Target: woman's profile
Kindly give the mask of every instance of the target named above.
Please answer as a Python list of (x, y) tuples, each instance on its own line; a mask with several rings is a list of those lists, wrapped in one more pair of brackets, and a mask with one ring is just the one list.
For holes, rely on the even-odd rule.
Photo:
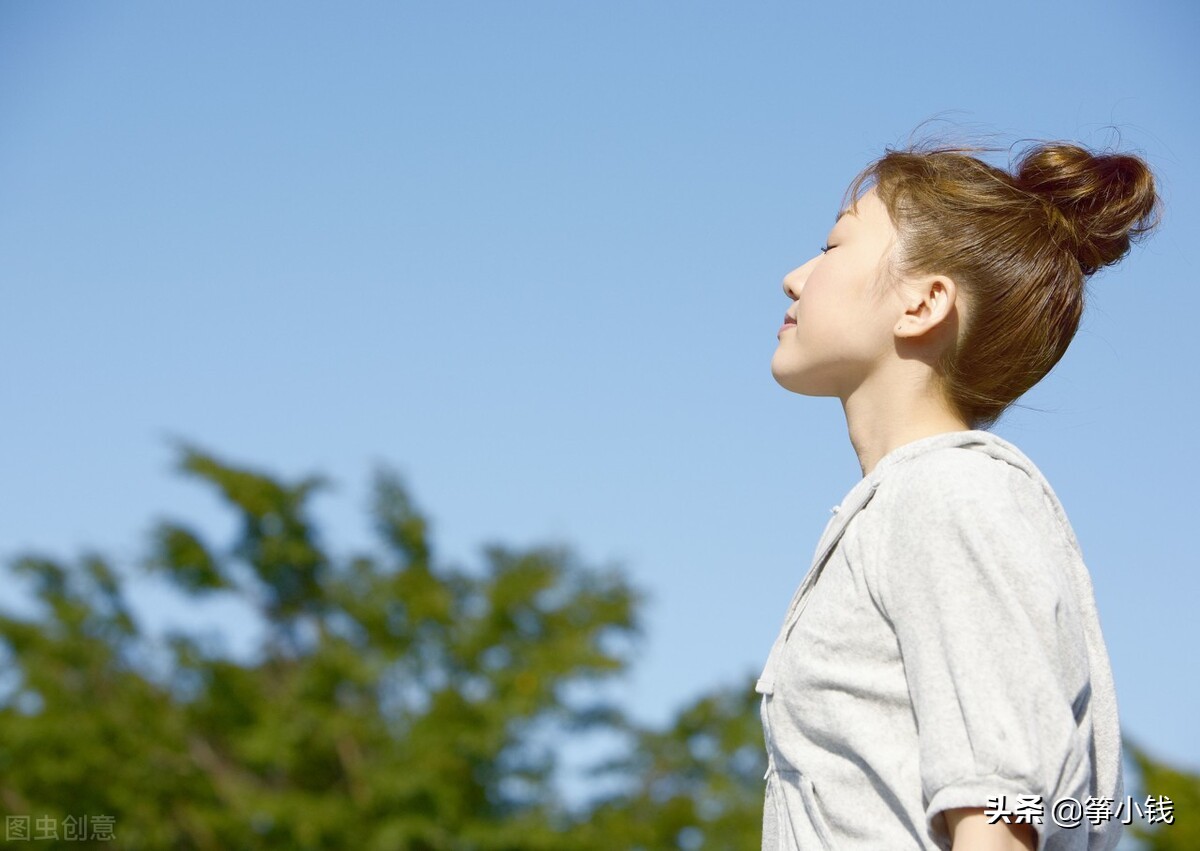
[[(783, 278), (790, 302), (772, 361), (772, 374), (784, 388), (805, 395), (839, 397), (864, 476), (834, 511), (757, 682), (768, 753), (763, 849), (1112, 849), (1121, 833), (1119, 813), (1097, 818), (1123, 800), (1120, 734), (1112, 676), (1087, 568), (1064, 510), (1040, 471), (1018, 448), (985, 430), (1060, 360), (1079, 326), (1088, 276), (1125, 256), (1133, 240), (1152, 228), (1159, 208), (1152, 173), (1140, 158), (1124, 153), (1095, 153), (1070, 143), (1029, 146), (1008, 171), (988, 164), (969, 149), (924, 148), (890, 151), (860, 173), (821, 253)], [(1078, 826), (1059, 825), (1051, 808), (1066, 798), (1092, 807)]]

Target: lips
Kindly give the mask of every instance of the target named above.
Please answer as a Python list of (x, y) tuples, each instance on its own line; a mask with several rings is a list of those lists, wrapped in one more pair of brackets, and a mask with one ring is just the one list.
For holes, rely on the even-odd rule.
[(789, 314), (785, 315), (784, 322), (776, 336), (779, 336), (790, 327), (793, 327), (797, 324), (796, 319)]

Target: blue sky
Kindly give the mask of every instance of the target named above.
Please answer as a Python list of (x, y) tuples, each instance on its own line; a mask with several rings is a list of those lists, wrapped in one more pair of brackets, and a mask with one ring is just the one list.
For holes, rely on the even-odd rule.
[[(473, 565), (484, 542), (569, 542), (591, 565), (620, 564), (649, 596), (644, 654), (620, 697), (654, 722), (703, 689), (750, 679), (761, 665), (827, 516), (859, 475), (837, 401), (794, 397), (774, 385), (768, 365), (786, 302), (778, 281), (821, 245), (849, 180), (864, 164), (929, 120), (951, 135), (990, 133), (1002, 146), (1023, 138), (1062, 138), (1141, 151), (1160, 174), (1167, 216), (1153, 239), (1092, 281), (1089, 315), (1064, 362), (995, 429), (1039, 463), (1068, 509), (1092, 571), (1127, 732), (1162, 757), (1200, 768), (1196, 547), (1195, 344), (1200, 300), (1192, 266), (1200, 220), (1195, 162), (1198, 7), (1180, 3), (839, 4), (767, 3), (0, 3), (0, 388), (7, 408), (0, 459), (0, 557), (33, 549), (66, 559), (94, 547), (133, 568), (155, 517), (189, 517), (222, 543), (233, 527), (212, 495), (172, 472), (171, 435), (288, 478), (326, 472), (338, 485), (314, 503), (331, 545), (343, 553), (369, 545), (365, 513), (371, 469), (384, 462), (405, 474), (448, 560)], [(151, 581), (137, 581), (143, 616), (155, 630), (176, 622), (222, 631), (236, 647), (254, 636), (236, 606), (183, 609)]]

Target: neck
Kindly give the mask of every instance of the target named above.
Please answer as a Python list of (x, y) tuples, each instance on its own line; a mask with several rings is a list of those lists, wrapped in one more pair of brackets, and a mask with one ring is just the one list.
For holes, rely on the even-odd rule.
[(926, 437), (949, 432), (969, 430), (970, 426), (929, 382), (926, 376), (893, 376), (887, 378), (879, 377), (872, 383), (861, 385), (842, 399), (850, 440), (858, 456), (863, 475), (869, 475), (881, 458), (896, 448)]

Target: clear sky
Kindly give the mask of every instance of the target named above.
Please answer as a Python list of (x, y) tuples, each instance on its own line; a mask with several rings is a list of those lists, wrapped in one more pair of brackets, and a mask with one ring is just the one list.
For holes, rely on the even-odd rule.
[[(644, 720), (657, 721), (702, 689), (751, 679), (762, 663), (829, 513), (860, 475), (836, 400), (796, 398), (774, 385), (768, 366), (786, 303), (779, 280), (821, 245), (849, 180), (867, 162), (932, 118), (949, 134), (992, 132), (1003, 146), (1021, 138), (1063, 138), (1142, 151), (1160, 174), (1167, 215), (1158, 235), (1092, 282), (1090, 313), (1065, 361), (996, 428), (1039, 463), (1068, 509), (1092, 571), (1127, 733), (1163, 757), (1200, 769), (1197, 552), (1196, 357), (1200, 295), (1193, 269), (1200, 223), (1197, 159), (1200, 7), (1190, 2), (928, 3), (489, 2), (463, 3), (0, 2), (0, 388), (5, 412), (0, 457), (0, 557), (34, 549), (68, 560), (92, 546), (133, 568), (154, 517), (192, 518), (224, 544), (233, 524), (212, 495), (172, 472), (171, 434), (287, 478), (326, 472), (338, 485), (314, 502), (331, 546), (343, 553), (370, 543), (365, 513), (371, 470), (385, 462), (405, 475), (449, 560), (473, 565), (484, 542), (569, 542), (591, 565), (620, 564), (649, 595), (644, 653), (622, 696)], [(235, 606), (184, 610), (151, 581), (137, 581), (146, 622), (206, 625), (245, 645), (254, 633)]]

